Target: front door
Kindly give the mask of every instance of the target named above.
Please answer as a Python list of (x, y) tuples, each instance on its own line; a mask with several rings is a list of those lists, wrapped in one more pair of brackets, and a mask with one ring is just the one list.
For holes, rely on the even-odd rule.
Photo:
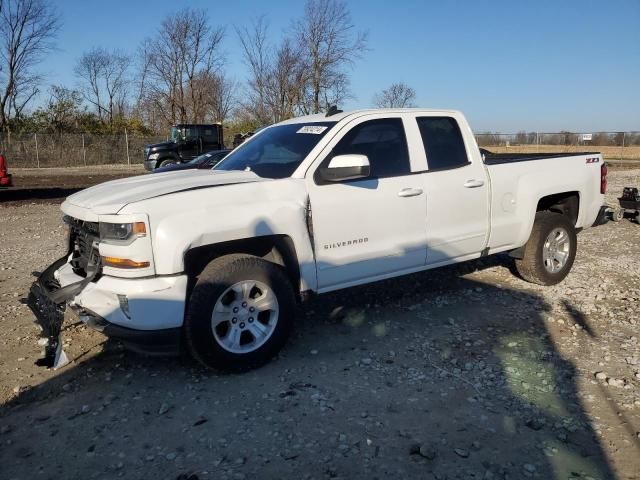
[(194, 158), (200, 154), (199, 142), (197, 127), (192, 125), (190, 126), (182, 127), (182, 141), (179, 147), (179, 152), (180, 156), (183, 161), (188, 161)]
[(312, 222), (319, 292), (356, 284), (363, 279), (381, 278), (424, 265), (426, 254), (426, 197), (423, 188), (423, 174), (412, 175), (408, 148), (402, 118), (386, 118), (358, 121), (334, 145), (322, 164), (326, 164), (337, 154), (365, 154), (370, 162), (371, 174), (369, 178), (334, 183), (318, 181), (318, 175), (309, 175), (307, 179), (312, 215)]

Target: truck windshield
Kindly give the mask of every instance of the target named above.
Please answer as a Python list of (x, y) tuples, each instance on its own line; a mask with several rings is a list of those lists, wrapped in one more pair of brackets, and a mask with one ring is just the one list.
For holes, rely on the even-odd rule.
[(225, 158), (213, 170), (249, 170), (261, 177), (268, 178), (285, 178), (291, 176), (296, 169), (309, 153), (335, 124), (337, 122), (315, 122), (311, 123), (297, 123), (270, 127), (248, 140)]

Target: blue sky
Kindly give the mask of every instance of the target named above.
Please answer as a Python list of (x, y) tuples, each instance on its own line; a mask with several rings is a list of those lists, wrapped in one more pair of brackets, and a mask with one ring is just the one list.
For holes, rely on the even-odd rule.
[[(355, 98), (342, 107), (351, 109), (371, 106), (374, 93), (401, 80), (416, 89), (418, 106), (461, 109), (466, 115), (475, 131), (512, 132), (522, 130), (556, 131), (562, 129), (577, 131), (608, 130), (640, 130), (640, 0), (547, 0), (515, 1), (352, 0), (347, 2), (355, 25), (369, 33), (369, 49), (351, 72), (351, 88)], [(153, 35), (162, 19), (188, 3), (162, 0), (152, 2), (130, 1), (63, 0), (56, 3), (64, 21), (56, 51), (41, 65), (49, 82), (74, 85), (73, 67), (82, 52), (94, 46), (119, 49), (133, 53), (144, 38)], [(240, 82), (247, 78), (233, 25), (245, 25), (255, 16), (266, 14), (270, 22), (272, 35), (276, 40), (303, 11), (304, 1), (190, 0), (188, 6), (208, 9), (212, 23), (228, 27), (224, 47), (228, 74)]]

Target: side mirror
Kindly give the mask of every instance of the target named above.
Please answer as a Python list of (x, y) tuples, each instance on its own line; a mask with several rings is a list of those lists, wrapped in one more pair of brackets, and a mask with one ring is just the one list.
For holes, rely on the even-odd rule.
[(370, 173), (370, 164), (366, 155), (354, 154), (348, 154), (344, 155), (339, 155), (332, 158), (328, 166), (322, 169), (320, 173), (323, 180), (330, 182), (336, 182), (369, 177)]

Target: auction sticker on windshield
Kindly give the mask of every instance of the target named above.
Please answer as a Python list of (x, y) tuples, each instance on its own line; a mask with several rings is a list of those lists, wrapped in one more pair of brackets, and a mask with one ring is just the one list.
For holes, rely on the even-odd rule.
[(320, 134), (325, 131), (328, 127), (326, 126), (316, 126), (308, 125), (300, 128), (296, 133), (311, 134)]

